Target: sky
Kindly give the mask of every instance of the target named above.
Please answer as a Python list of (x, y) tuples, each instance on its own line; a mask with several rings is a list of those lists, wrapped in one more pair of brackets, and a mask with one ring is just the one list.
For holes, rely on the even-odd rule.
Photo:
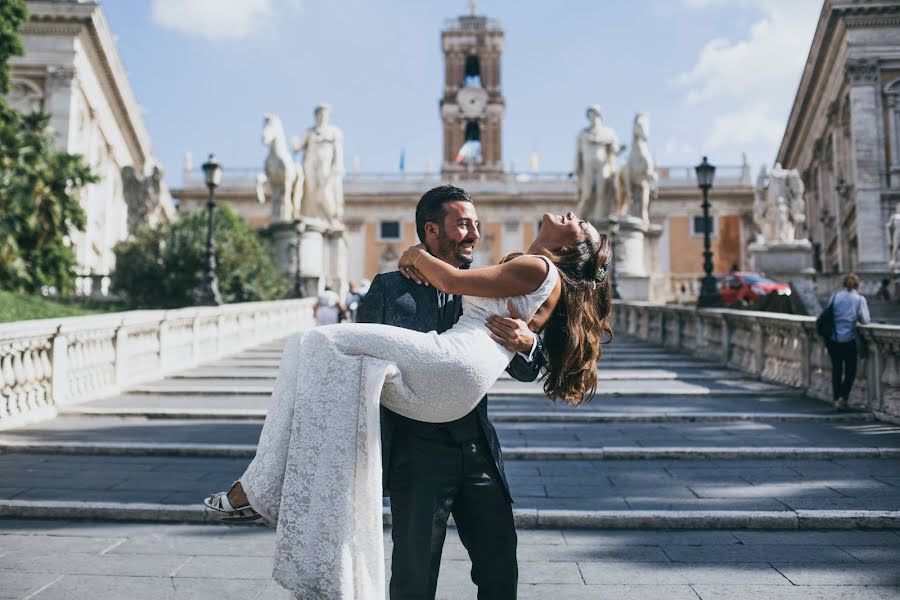
[[(443, 58), (439, 42), (443, 20), (469, 12), (466, 0), (101, 0), (152, 139), (155, 154), (165, 168), (170, 186), (179, 184), (185, 152), (191, 152), (196, 166), (213, 151), (225, 168), (261, 168), (267, 152), (260, 139), (264, 114), (279, 114), (290, 138), (313, 124), (313, 107), (322, 101), (332, 105), (332, 122), (343, 129), (347, 169), (357, 156), (362, 172), (396, 173), (403, 153), (407, 172), (423, 171), (430, 164), (440, 168), (442, 141), (438, 102), (443, 87)], [(506, 112), (503, 128), (503, 160), (506, 167), (528, 171), (532, 154), (536, 152), (540, 172), (569, 172), (572, 168), (575, 134), (586, 125), (585, 107), (597, 103), (623, 143), (630, 144), (632, 118), (638, 112), (650, 113), (650, 147), (660, 166), (694, 166), (704, 154), (716, 165), (739, 165), (745, 152), (754, 172), (775, 157), (809, 49), (823, 0), (479, 0), (477, 12), (498, 20), (506, 35), (501, 70)]]

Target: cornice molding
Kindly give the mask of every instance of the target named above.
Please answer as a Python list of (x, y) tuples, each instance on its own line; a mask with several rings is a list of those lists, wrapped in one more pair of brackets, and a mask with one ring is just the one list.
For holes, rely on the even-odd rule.
[(894, 16), (847, 16), (845, 23), (847, 28), (862, 28), (866, 27), (871, 28), (900, 26), (900, 15)]

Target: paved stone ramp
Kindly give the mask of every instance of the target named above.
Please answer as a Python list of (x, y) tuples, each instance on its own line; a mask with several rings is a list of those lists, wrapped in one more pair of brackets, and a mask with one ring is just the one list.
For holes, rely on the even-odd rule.
[[(703, 598), (900, 598), (900, 428), (859, 412), (840, 413), (789, 388), (750, 379), (712, 364), (619, 336), (607, 349), (600, 366), (601, 384), (594, 401), (574, 410), (543, 399), (539, 385), (501, 379), (493, 391), (490, 410), (504, 447), (519, 529), (520, 598)], [(241, 473), (254, 452), (279, 359), (281, 344), (268, 344), (170, 378), (136, 387), (117, 397), (70, 407), (56, 420), (0, 433), (0, 598), (288, 598), (270, 579), (273, 534), (265, 527), (208, 525), (197, 504), (206, 493), (223, 488)], [(464, 548), (451, 533), (445, 551), (438, 597), (453, 600), (475, 598)], [(386, 544), (389, 557), (389, 513), (386, 509)]]

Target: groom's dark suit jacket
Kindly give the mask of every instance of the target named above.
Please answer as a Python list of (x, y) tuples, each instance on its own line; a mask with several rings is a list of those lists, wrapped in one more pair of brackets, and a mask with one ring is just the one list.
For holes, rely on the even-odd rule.
[[(395, 271), (376, 276), (358, 309), (357, 322), (385, 324), (423, 332), (435, 330), (440, 333), (450, 328), (462, 315), (462, 304), (460, 296), (452, 297), (449, 304), (442, 309), (438, 305), (437, 291), (433, 288), (416, 284)], [(428, 427), (432, 425), (409, 420), (381, 406), (382, 461), (384, 494), (390, 489), (389, 470), (393, 435), (400, 421), (407, 427)], [(495, 429), (488, 419), (488, 400), (486, 395), (474, 410), (479, 425), (484, 435), (508, 496), (512, 500), (505, 475), (500, 445)], [(538, 338), (538, 347), (531, 363), (517, 354), (507, 369), (511, 376), (521, 381), (534, 381), (547, 361)], [(438, 397), (433, 401), (440, 402)]]

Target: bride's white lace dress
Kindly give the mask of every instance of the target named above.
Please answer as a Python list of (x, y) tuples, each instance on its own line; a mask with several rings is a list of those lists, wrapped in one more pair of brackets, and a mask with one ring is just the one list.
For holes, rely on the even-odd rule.
[[(513, 354), (492, 340), (484, 323), (490, 314), (507, 314), (507, 298), (493, 299), (466, 296), (463, 300), (463, 315), (454, 327), (441, 335), (372, 324), (347, 324), (318, 327), (292, 336), (285, 346), (270, 406), (255, 457), (241, 480), (251, 504), (271, 524), (277, 523), (274, 578), (303, 600), (370, 600), (384, 598), (385, 578), (383, 542), (379, 402), (401, 415), (421, 421), (448, 422), (468, 414), (508, 366)], [(555, 287), (559, 275), (548, 259), (548, 274), (535, 292), (511, 299), (524, 320), (530, 320)]]

